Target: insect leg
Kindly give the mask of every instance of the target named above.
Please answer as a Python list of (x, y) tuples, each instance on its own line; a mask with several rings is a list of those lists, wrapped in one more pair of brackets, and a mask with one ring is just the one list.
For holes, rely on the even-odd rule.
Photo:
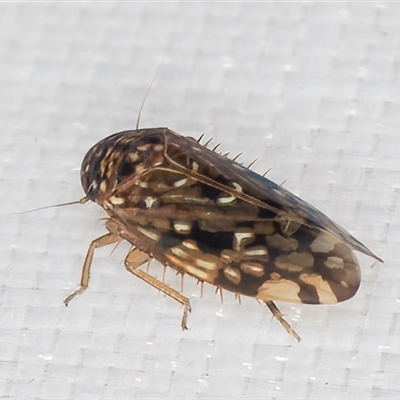
[(265, 301), (266, 304), (272, 313), (275, 318), (280, 322), (288, 333), (292, 335), (296, 338), (296, 340), (300, 342), (301, 339), (296, 332), (292, 329), (290, 325), (284, 318), (281, 312), (278, 308), (273, 301)]
[(125, 260), (125, 266), (127, 270), (142, 280), (165, 294), (173, 299), (177, 301), (184, 306), (183, 316), (182, 317), (181, 326), (183, 330), (188, 329), (186, 324), (188, 312), (191, 312), (191, 308), (190, 303), (188, 298), (184, 296), (180, 293), (147, 273), (139, 269), (138, 268), (147, 261), (150, 257), (146, 254), (138, 249), (135, 249), (129, 252)]
[(109, 233), (92, 241), (87, 252), (82, 271), (82, 274), (80, 286), (77, 290), (72, 293), (64, 300), (64, 304), (68, 307), (68, 303), (77, 295), (80, 294), (86, 290), (88, 286), (90, 275), (90, 270), (95, 249), (106, 246), (110, 244), (118, 242), (123, 239), (117, 234), (113, 233)]

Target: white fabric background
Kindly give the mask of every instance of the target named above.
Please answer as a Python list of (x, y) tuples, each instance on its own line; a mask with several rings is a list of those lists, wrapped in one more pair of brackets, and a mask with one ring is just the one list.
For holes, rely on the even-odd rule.
[[(399, 292), (400, 226), (400, 119), (399, 86), (400, 56), (400, 3), (194, 3), (74, 3), (0, 3), (0, 275), (0, 397), (18, 399), (343, 399), (400, 398), (400, 296)], [(193, 311), (189, 318), (190, 331), (180, 331), (181, 306), (125, 272), (123, 262), (128, 246), (122, 245), (110, 256), (111, 247), (96, 252), (89, 289), (65, 308), (62, 300), (77, 287), (89, 242), (105, 232), (101, 219), (105, 213), (92, 203), (11, 216), (7, 214), (82, 198), (78, 169), (87, 150), (99, 140), (117, 131), (134, 128), (142, 99), (162, 59), (162, 67), (143, 110), (140, 127), (166, 126), (186, 136), (204, 133), (233, 154), (243, 151), (243, 163), (259, 158), (253, 169), (261, 173), (272, 167), (269, 178), (279, 183), (325, 212), (386, 261), (371, 268), (373, 260), (362, 256), (362, 287), (354, 299), (332, 307), (278, 304), (303, 340), (299, 344), (274, 320), (266, 308), (247, 298), (239, 305), (232, 294), (225, 292), (223, 305), (211, 286), (206, 286), (202, 300), (195, 281), (186, 276), (183, 292), (191, 298)], [(179, 289), (180, 279), (170, 270), (166, 282)], [(162, 268), (154, 261), (150, 271), (160, 277)]]

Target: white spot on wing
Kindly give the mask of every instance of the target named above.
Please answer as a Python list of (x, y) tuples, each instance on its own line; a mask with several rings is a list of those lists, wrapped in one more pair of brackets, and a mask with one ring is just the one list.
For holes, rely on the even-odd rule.
[(195, 260), (195, 263), (201, 268), (209, 270), (213, 270), (216, 269), (217, 265), (217, 263), (215, 262), (213, 262), (202, 259), (198, 258), (200, 259)]
[(328, 282), (322, 279), (321, 275), (317, 274), (301, 274), (299, 277), (300, 280), (307, 284), (312, 285), (316, 289), (318, 296), (320, 304), (334, 304), (338, 302), (336, 296), (334, 295)]
[(173, 186), (175, 187), (179, 187), (183, 186), (188, 182), (188, 178), (184, 178), (174, 182)]
[(262, 264), (255, 262), (242, 262), (240, 265), (240, 269), (247, 274), (252, 275), (258, 277), (260, 277), (264, 275), (264, 268)]
[(124, 203), (124, 199), (122, 198), (117, 197), (113, 196), (111, 196), (109, 200), (110, 200), (110, 202), (114, 205), (120, 205)]
[(259, 289), (256, 298), (261, 300), (268, 301), (284, 301), (298, 303), (302, 303), (298, 295), (300, 291), (299, 285), (293, 281), (282, 279), (283, 280), (273, 281), (269, 280), (263, 283)]
[(138, 180), (138, 186), (142, 187), (143, 188), (148, 188), (148, 183), (140, 180)]
[(253, 241), (255, 236), (253, 231), (249, 228), (238, 228), (234, 233), (235, 238), (234, 243), (234, 249), (237, 250), (243, 249), (245, 245), (246, 245)]
[(326, 261), (325, 260), (324, 265), (331, 269), (343, 269), (345, 265), (343, 259), (339, 257), (331, 256), (333, 257), (328, 257)]
[(238, 183), (234, 182), (232, 182), (232, 184), (234, 187), (238, 192), (242, 192), (242, 188)]
[(240, 283), (241, 279), (241, 276), (240, 271), (234, 268), (229, 267), (225, 267), (223, 271), (227, 279), (228, 279), (235, 284), (236, 284)]
[(313, 252), (326, 253), (327, 253), (333, 250), (336, 244), (340, 242), (340, 240), (334, 236), (329, 236), (325, 234), (321, 234), (316, 237), (312, 243), (311, 242), (310, 248)]
[(156, 199), (153, 197), (147, 196), (149, 197), (146, 197), (144, 201), (145, 201), (146, 208), (150, 208), (156, 203)]
[(182, 243), (183, 246), (189, 249), (194, 250), (199, 250), (199, 249), (195, 241), (191, 240), (184, 240)]
[(183, 259), (185, 259), (189, 257), (189, 254), (184, 250), (177, 246), (178, 247), (174, 247), (170, 248), (170, 251), (177, 256)]
[(221, 204), (222, 205), (231, 203), (236, 200), (236, 197), (234, 196), (221, 196), (217, 198), (217, 204)]
[(191, 229), (191, 224), (185, 221), (175, 221), (173, 224), (174, 228), (177, 233), (187, 234), (190, 233)]
[(314, 257), (310, 253), (304, 252), (300, 253), (294, 252), (287, 255), (282, 255), (277, 257), (275, 261), (276, 267), (282, 270), (287, 270), (293, 272), (297, 272), (301, 271), (306, 268), (311, 268), (314, 263)]
[(245, 256), (263, 256), (268, 254), (268, 252), (266, 248), (262, 246), (257, 246), (259, 247), (253, 247), (248, 249), (243, 252)]
[(143, 234), (145, 236), (152, 240), (157, 241), (160, 239), (160, 235), (157, 232), (148, 230), (149, 229), (144, 229), (144, 228), (139, 226), (138, 228), (137, 226), (137, 230)]

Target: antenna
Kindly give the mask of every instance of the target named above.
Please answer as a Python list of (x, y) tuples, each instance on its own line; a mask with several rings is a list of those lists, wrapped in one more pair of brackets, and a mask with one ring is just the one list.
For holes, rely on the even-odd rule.
[(13, 215), (17, 215), (26, 214), (34, 212), (52, 208), (60, 207), (78, 204), (85, 204), (90, 199), (86, 196), (81, 199), (76, 201), (75, 201), (64, 203), (53, 205), (42, 207), (26, 211), (17, 213), (5, 214), (10, 216)]
[(159, 65), (158, 66), (153, 78), (147, 90), (141, 105), (139, 110), (136, 125), (136, 130), (140, 129), (139, 128), (139, 124), (141, 115), (144, 105), (152, 87), (161, 68), (162, 63), (165, 57), (165, 55), (164, 55), (161, 60)]

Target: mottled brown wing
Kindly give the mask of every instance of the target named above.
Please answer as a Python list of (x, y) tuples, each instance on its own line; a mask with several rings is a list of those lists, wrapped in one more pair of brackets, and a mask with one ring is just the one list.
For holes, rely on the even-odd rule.
[[(231, 291), (268, 301), (277, 300), (315, 304), (340, 302), (352, 297), (357, 291), (360, 280), (359, 266), (351, 247), (373, 256), (369, 250), (323, 214), (276, 184), (201, 146), (193, 139), (183, 137), (165, 128), (127, 132), (140, 138), (133, 147), (123, 151), (129, 156), (120, 163), (119, 172), (113, 179), (117, 182), (105, 208), (117, 225), (122, 237), (163, 263), (197, 278)], [(125, 144), (126, 133), (122, 133), (120, 143)]]

